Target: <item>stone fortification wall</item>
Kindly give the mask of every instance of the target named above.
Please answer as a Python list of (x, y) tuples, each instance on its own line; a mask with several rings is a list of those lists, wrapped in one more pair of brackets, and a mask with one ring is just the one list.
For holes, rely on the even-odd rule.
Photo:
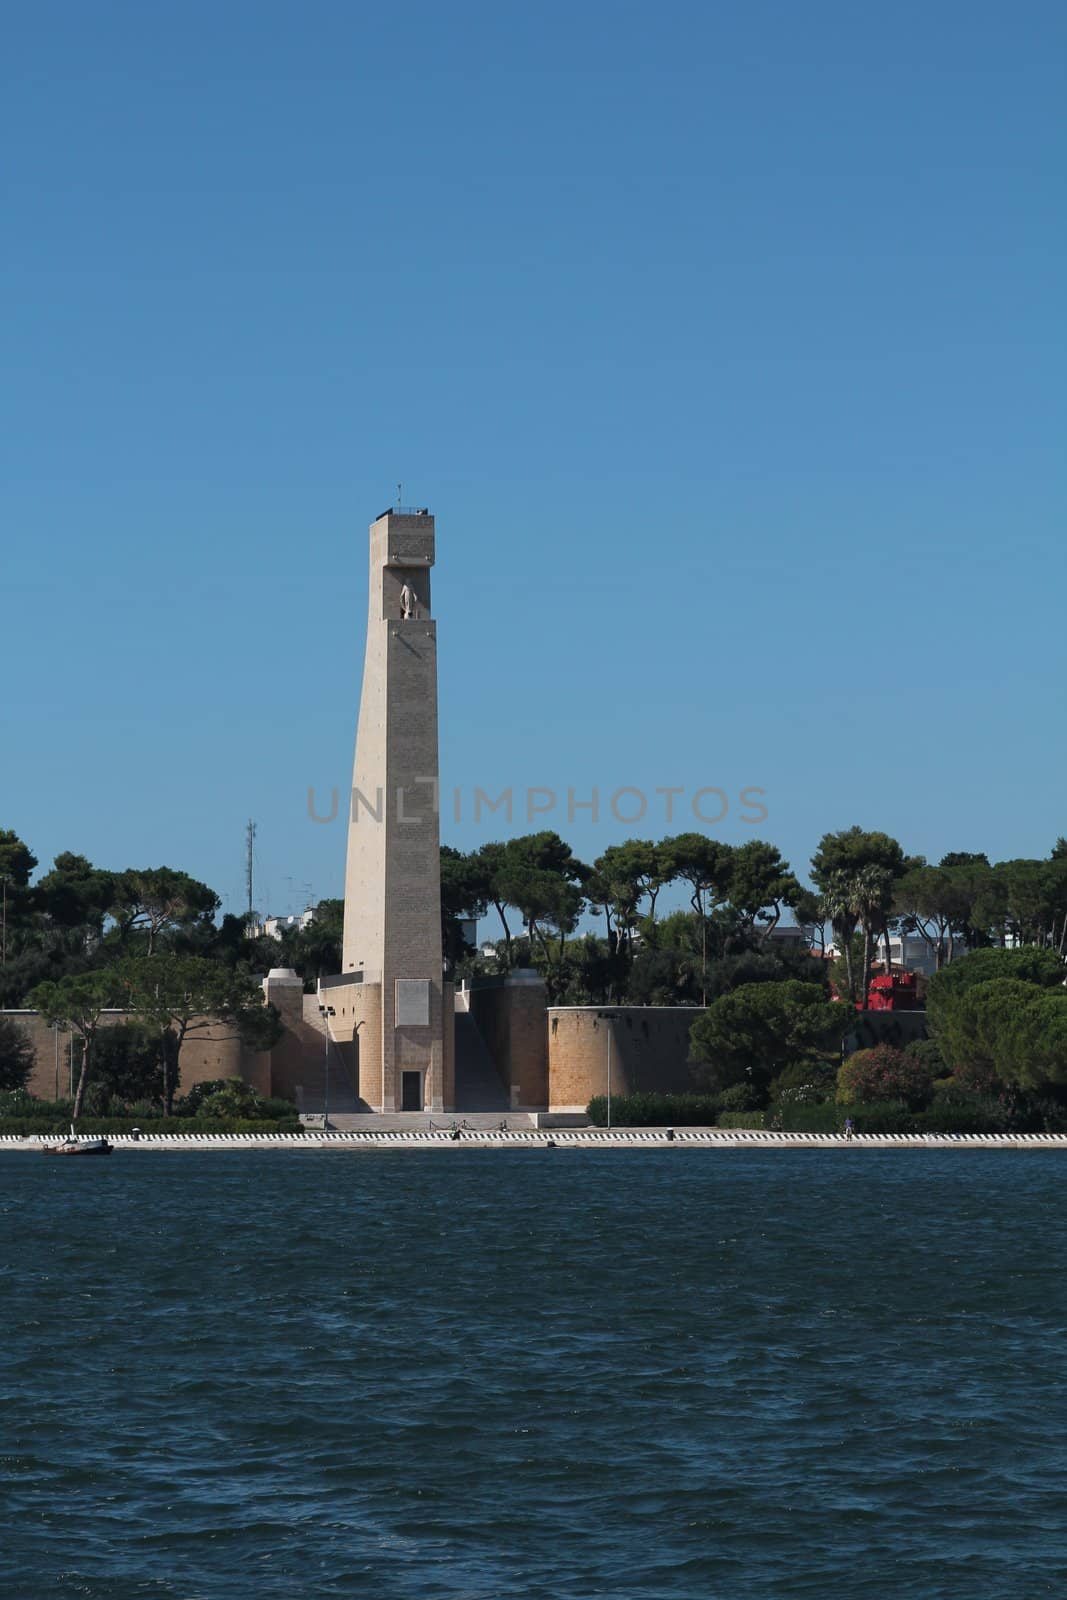
[(611, 1087), (613, 1094), (637, 1092), (684, 1093), (694, 1088), (689, 1059), (689, 1029), (701, 1010), (696, 1007), (606, 1007), (548, 1008), (548, 1106), (555, 1110), (584, 1108), (594, 1096), (607, 1093), (610, 1036)]
[[(265, 1096), (271, 1093), (270, 1053), (255, 1053), (245, 1050), (229, 1025), (210, 1020), (206, 1028), (188, 1036), (181, 1052), (179, 1094), (186, 1093), (196, 1083), (231, 1077), (243, 1078)], [(46, 1100), (69, 1097), (70, 1091), (71, 1035), (61, 1032), (57, 1035), (38, 1013), (25, 1010), (3, 1012), (27, 1032), (35, 1051), (35, 1062), (27, 1088), (35, 1097)], [(129, 1013), (116, 1010), (104, 1013), (103, 1026), (112, 1026), (133, 1020)], [(80, 1048), (76, 1040), (74, 1049), (75, 1079), (80, 1059)]]

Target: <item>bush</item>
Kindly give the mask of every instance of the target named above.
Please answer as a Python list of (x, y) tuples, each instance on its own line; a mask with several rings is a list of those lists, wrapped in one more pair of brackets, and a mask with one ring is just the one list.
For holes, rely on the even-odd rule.
[(816, 1061), (808, 1063), (798, 1063), (788, 1068), (775, 1079), (771, 1086), (772, 1104), (778, 1107), (821, 1104), (833, 1100), (836, 1089), (837, 1069), (832, 1063)]
[(973, 1095), (995, 1096), (1003, 1087), (1001, 1081), (988, 1063), (977, 1061), (961, 1063), (951, 1075), (941, 1080), (937, 1088), (937, 1093), (948, 1089)]
[(904, 1049), (904, 1054), (927, 1065), (934, 1079), (949, 1075), (951, 1071), (950, 1065), (945, 1061), (939, 1044), (935, 1039), (925, 1038), (911, 1041)]
[(183, 1117), (194, 1116), (215, 1118), (270, 1119), (293, 1117), (297, 1110), (291, 1102), (278, 1098), (261, 1098), (255, 1088), (237, 1077), (196, 1083), (175, 1107), (176, 1114)]
[(722, 1113), (749, 1113), (761, 1110), (765, 1102), (765, 1098), (753, 1084), (745, 1082), (735, 1084), (723, 1091), (718, 1097), (720, 1118)]
[(768, 1124), (784, 1132), (832, 1133), (841, 1131), (847, 1110), (839, 1108), (832, 1102), (810, 1103), (792, 1103), (785, 1101), (775, 1105), (768, 1117)]
[(763, 1111), (756, 1110), (752, 1111), (727, 1111), (720, 1114), (718, 1120), (718, 1126), (727, 1129), (763, 1129), (766, 1125), (766, 1115)]
[(775, 1109), (773, 1125), (785, 1132), (838, 1133), (843, 1131), (845, 1118), (851, 1116), (857, 1133), (899, 1133), (915, 1131), (915, 1116), (903, 1102), (892, 1102), (861, 1104), (838, 1104), (827, 1102), (820, 1104), (796, 1105), (785, 1104)]
[(1004, 1133), (1012, 1131), (1021, 1131), (1007, 1101), (988, 1095), (978, 1094), (953, 1086), (938, 1090), (927, 1109), (916, 1114), (914, 1119), (918, 1126), (918, 1131), (957, 1133)]
[(43, 1102), (36, 1100), (24, 1087), (8, 1091), (0, 1091), (0, 1117), (22, 1117), (37, 1115), (37, 1108), (43, 1106), (49, 1115), (58, 1116), (69, 1112), (72, 1105), (71, 1101)]
[[(78, 1135), (130, 1133), (135, 1126), (143, 1133), (187, 1134), (192, 1133), (216, 1134), (221, 1133), (301, 1133), (305, 1130), (299, 1118), (275, 1119), (242, 1119), (171, 1117), (144, 1118), (106, 1116), (79, 1118), (77, 1124)], [(71, 1118), (36, 1117), (0, 1117), (0, 1135), (47, 1136), (69, 1134)]]
[[(611, 1096), (611, 1121), (613, 1126), (709, 1126), (715, 1124), (719, 1110), (719, 1097), (714, 1095), (637, 1093), (623, 1096)], [(607, 1126), (607, 1096), (596, 1096), (589, 1102), (587, 1113), (594, 1126)]]
[(929, 1101), (933, 1084), (933, 1073), (929, 1063), (889, 1045), (879, 1045), (867, 1050), (857, 1051), (847, 1059), (838, 1071), (836, 1099), (839, 1105), (882, 1103), (892, 1101), (903, 1101), (915, 1109)]

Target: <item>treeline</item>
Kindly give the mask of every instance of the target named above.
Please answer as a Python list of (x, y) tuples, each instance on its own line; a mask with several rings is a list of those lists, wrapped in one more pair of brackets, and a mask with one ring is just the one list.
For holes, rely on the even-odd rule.
[(287, 930), (282, 941), (256, 936), (249, 917), (226, 914), (218, 921), (221, 899), (208, 885), (177, 869), (165, 866), (112, 871), (96, 867), (83, 855), (63, 851), (56, 857), (51, 870), (30, 884), (38, 859), (15, 832), (0, 830), (0, 881), (3, 887), (4, 910), (0, 952), (0, 1009), (20, 1007), (36, 984), (96, 969), (132, 956), (176, 955), (205, 958), (232, 969), (262, 973), (277, 965), (295, 965), (313, 985), (315, 977), (340, 970), (342, 901), (321, 901), (315, 921), (302, 930)]
[[(532, 965), (543, 974), (552, 1003), (707, 1004), (759, 985), (809, 985), (823, 1006), (833, 996), (863, 1009), (878, 958), (888, 967), (891, 935), (910, 932), (925, 942), (939, 973), (961, 949), (1033, 948), (1062, 957), (1067, 946), (1067, 841), (1060, 838), (1046, 859), (991, 863), (984, 854), (952, 853), (936, 864), (911, 855), (889, 834), (854, 827), (822, 836), (804, 884), (774, 845), (755, 839), (734, 847), (700, 833), (617, 843), (586, 864), (557, 833), (545, 831), (463, 853), (446, 846), (441, 851), (443, 942), (448, 973), (459, 978)], [(31, 1006), (80, 1039), (81, 1073), (74, 1097), (82, 1110), (103, 1033), (100, 1016), (111, 1007), (125, 1008), (156, 1040), (158, 1101), (167, 1114), (179, 1087), (181, 1046), (212, 1016), (254, 1048), (267, 1048), (279, 1024), (253, 978), (275, 966), (295, 967), (308, 986), (341, 968), (342, 903), (320, 902), (314, 921), (277, 939), (258, 937), (248, 917), (218, 916), (221, 900), (209, 886), (172, 867), (108, 871), (71, 852), (58, 854), (50, 870), (31, 883), (38, 859), (16, 833), (0, 831), (0, 878), (3, 888), (0, 1008)], [(495, 922), (499, 936), (489, 954), (465, 943), (461, 924), (470, 917)], [(16, 1087), (25, 1064), (0, 1048), (0, 1089)], [(804, 931), (795, 945), (770, 937), (786, 916)], [(760, 1022), (751, 1038), (741, 1034), (743, 1052), (767, 1032)], [(833, 965), (825, 960), (828, 930), (839, 956)], [(804, 1059), (803, 1048), (787, 1041), (787, 1060)], [(663, 912), (682, 890), (683, 908)], [(579, 932), (588, 917), (597, 931)]]
[[(38, 862), (27, 845), (11, 831), (0, 832), (0, 877), (4, 886), (0, 939), (0, 1003), (6, 1008), (29, 1007), (76, 1040), (78, 1065), (71, 1106), (72, 1116), (82, 1115), (90, 1087), (109, 1104), (107, 1058), (113, 1058), (121, 1076), (121, 1050), (137, 1059), (132, 1099), (157, 1104), (164, 1117), (172, 1114), (179, 1085), (182, 1049), (191, 1036), (228, 1029), (250, 1049), (267, 1049), (280, 1035), (279, 1019), (253, 978), (257, 956), (277, 963), (277, 946), (259, 952), (243, 919), (228, 917), (216, 925), (219, 898), (207, 885), (178, 870), (165, 867), (114, 872), (94, 867), (84, 856), (64, 852), (35, 884), (29, 881)], [(28, 1079), (33, 1057), (26, 1034), (9, 1018), (0, 1029), (0, 1091), (17, 1093)], [(136, 1050), (126, 1036), (103, 1022), (106, 1011), (123, 1009), (139, 1027)]]
[[(842, 1054), (857, 1018), (852, 1008), (829, 1000), (820, 984), (795, 981), (744, 983), (710, 1003), (690, 1028), (693, 1092), (685, 1096), (630, 1095), (612, 1108), (616, 1122), (699, 1122), (827, 1132), (851, 1117), (858, 1131), (1067, 1132), (1067, 995), (1064, 962), (1057, 950), (1032, 946), (1013, 949), (984, 948), (966, 954), (931, 977), (925, 1010), (929, 1034), (901, 1049), (887, 1043)], [(588, 1108), (594, 1121), (606, 1121), (607, 1102), (600, 1096)]]
[[(1034, 945), (1063, 953), (1067, 945), (1067, 840), (1060, 838), (1045, 860), (1018, 859), (992, 865), (983, 854), (951, 853), (935, 865), (906, 853), (896, 838), (856, 827), (824, 835), (810, 863), (811, 888), (802, 884), (776, 847), (757, 839), (735, 847), (693, 832), (655, 842), (635, 839), (609, 847), (589, 865), (579, 861), (558, 834), (547, 832), (482, 847), (466, 855), (446, 848), (441, 856), (447, 951), (458, 972), (479, 970), (479, 957), (462, 947), (457, 918), (496, 915), (500, 934), (497, 961), (506, 968), (521, 960), (540, 968), (555, 1002), (703, 1003), (752, 976), (811, 975), (810, 966), (774, 946), (769, 937), (786, 912), (803, 929), (808, 950), (823, 956), (829, 932), (841, 959), (834, 986), (841, 997), (865, 1008), (877, 958), (889, 969), (891, 937), (898, 932), (915, 935), (927, 946), (937, 971), (960, 949)], [(681, 885), (690, 909), (660, 916), (662, 891)], [(602, 934), (575, 936), (585, 912), (603, 920)]]

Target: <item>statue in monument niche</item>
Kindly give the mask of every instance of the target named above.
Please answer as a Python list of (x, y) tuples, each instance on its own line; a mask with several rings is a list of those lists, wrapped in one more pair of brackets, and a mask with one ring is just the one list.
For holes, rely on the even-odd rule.
[(410, 620), (414, 618), (416, 613), (416, 596), (411, 587), (405, 581), (400, 594), (401, 616), (403, 620)]

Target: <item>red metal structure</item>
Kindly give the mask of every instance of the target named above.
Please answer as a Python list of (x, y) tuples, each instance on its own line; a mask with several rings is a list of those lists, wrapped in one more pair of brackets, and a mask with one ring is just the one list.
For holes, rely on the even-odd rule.
[[(871, 978), (867, 1008), (872, 1011), (904, 1011), (921, 1009), (918, 1002), (916, 973), (894, 973)], [(858, 1004), (856, 1009), (862, 1009), (862, 1005)]]

